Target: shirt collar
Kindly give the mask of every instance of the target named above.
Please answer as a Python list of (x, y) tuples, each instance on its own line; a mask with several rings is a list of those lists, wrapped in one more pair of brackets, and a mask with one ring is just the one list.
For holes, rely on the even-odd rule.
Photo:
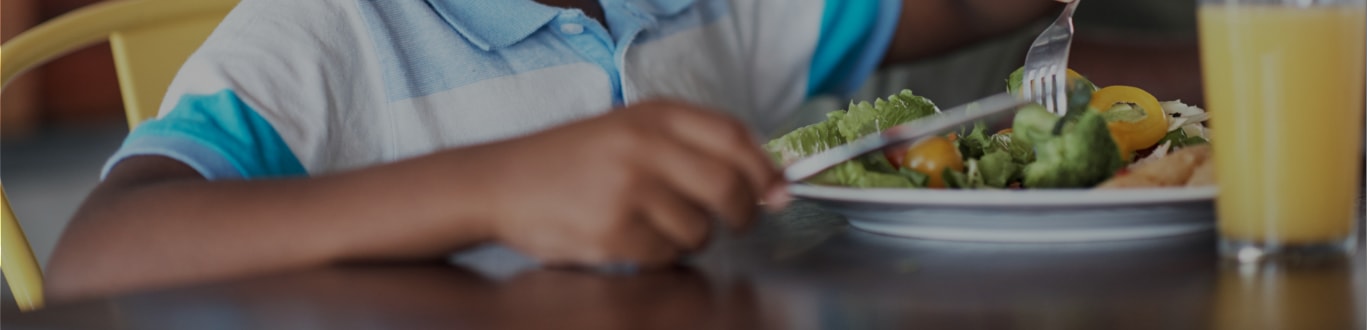
[[(520, 42), (554, 19), (562, 9), (544, 5), (531, 0), (493, 0), (489, 1), (451, 0), (426, 0), (438, 15), (474, 45), (485, 51), (506, 47)], [(678, 14), (693, 4), (696, 0), (635, 0), (643, 9), (656, 16), (670, 16)]]
[(540, 4), (530, 0), (481, 0), (477, 1), (463, 0), (427, 0), (430, 6), (451, 26), (476, 46), (486, 51), (509, 46), (526, 38), (556, 17), (561, 9)]

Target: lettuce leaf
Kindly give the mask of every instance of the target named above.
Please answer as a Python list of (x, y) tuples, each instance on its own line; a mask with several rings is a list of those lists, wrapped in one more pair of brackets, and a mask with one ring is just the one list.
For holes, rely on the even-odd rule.
[(1178, 148), (1208, 143), (1207, 140), (1199, 136), (1188, 136), (1185, 129), (1177, 129), (1167, 133), (1161, 140), (1156, 143), (1157, 146), (1167, 142), (1171, 142), (1173, 147), (1178, 147)]
[(799, 128), (767, 143), (764, 148), (777, 163), (785, 165), (827, 149), (846, 143), (839, 133), (836, 126), (845, 112), (836, 111), (828, 114), (825, 121)]
[(955, 141), (963, 158), (968, 159), (980, 158), (991, 146), (991, 142), (986, 133), (986, 125), (981, 121), (974, 124), (973, 128), (969, 131), (965, 133), (960, 133), (960, 138)]
[(808, 181), (817, 184), (845, 186), (864, 188), (914, 188), (922, 186), (915, 183), (909, 177), (896, 173), (885, 173), (872, 171), (861, 161), (847, 161), (823, 172)]
[(882, 131), (890, 127), (894, 126), (937, 113), (935, 105), (929, 100), (923, 97), (914, 95), (910, 90), (904, 90), (898, 94), (891, 95), (886, 100), (879, 99), (872, 103), (867, 102), (851, 103), (843, 118), (836, 124), (841, 137), (848, 141), (870, 134)]

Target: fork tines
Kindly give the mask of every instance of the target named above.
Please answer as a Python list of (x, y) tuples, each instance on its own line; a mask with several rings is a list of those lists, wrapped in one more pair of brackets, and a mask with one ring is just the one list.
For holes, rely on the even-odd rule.
[(1061, 115), (1067, 112), (1066, 81), (1068, 56), (1074, 32), (1072, 16), (1080, 0), (1072, 0), (1064, 9), (1056, 21), (1041, 33), (1033, 42), (1027, 53), (1022, 78), (1021, 93), (1030, 100), (1044, 105), (1050, 112)]

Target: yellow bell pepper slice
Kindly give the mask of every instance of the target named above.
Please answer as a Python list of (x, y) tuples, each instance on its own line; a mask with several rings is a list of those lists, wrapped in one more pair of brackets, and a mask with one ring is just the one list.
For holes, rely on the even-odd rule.
[(1093, 93), (1089, 106), (1098, 111), (1106, 118), (1112, 136), (1124, 157), (1128, 158), (1133, 152), (1152, 147), (1167, 134), (1168, 119), (1157, 99), (1144, 90), (1129, 86), (1108, 86)]

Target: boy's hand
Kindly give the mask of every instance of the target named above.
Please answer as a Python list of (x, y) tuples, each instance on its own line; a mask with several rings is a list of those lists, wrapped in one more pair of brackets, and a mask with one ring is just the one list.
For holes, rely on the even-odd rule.
[(657, 265), (671, 262), (684, 253), (700, 249), (707, 240), (716, 215), (733, 228), (743, 228), (759, 214), (757, 202), (763, 199), (776, 208), (787, 202), (782, 177), (743, 124), (727, 116), (679, 102), (652, 101), (623, 108), (607, 114), (512, 141), (486, 150), (498, 156), (483, 187), (488, 192), (492, 235), (500, 241), (551, 264), (584, 264), (629, 263), (641, 265)]

